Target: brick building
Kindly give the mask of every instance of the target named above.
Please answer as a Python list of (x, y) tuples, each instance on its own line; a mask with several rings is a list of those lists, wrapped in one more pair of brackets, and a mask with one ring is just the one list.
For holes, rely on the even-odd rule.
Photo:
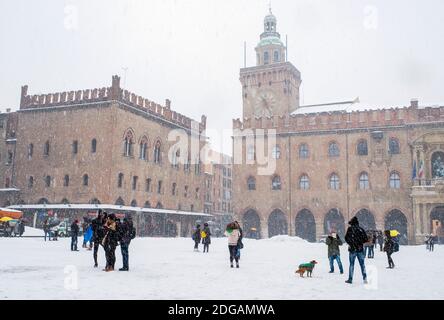
[[(1, 163), (0, 173), (6, 189), (18, 190), (19, 198), (11, 201), (3, 191), (3, 205), (26, 204), (29, 210), (31, 205), (58, 204), (80, 204), (120, 206), (127, 211), (139, 212), (138, 208), (158, 208), (159, 215), (141, 215), (142, 233), (161, 235), (169, 222), (175, 234), (188, 235), (195, 219), (210, 216), (203, 214), (203, 198), (204, 178), (201, 158), (191, 151), (193, 141), (201, 148), (204, 143), (200, 139), (206, 126), (206, 117), (202, 116), (201, 121), (197, 122), (172, 110), (170, 101), (166, 100), (164, 107), (121, 88), (119, 76), (113, 76), (111, 87), (38, 95), (29, 95), (27, 86), (22, 87), (20, 108), (18, 112), (1, 115), (3, 141), (1, 145), (0, 155), (8, 158)], [(167, 141), (172, 130), (181, 130), (188, 143), (186, 151), (176, 146), (176, 141)], [(175, 210), (175, 218), (160, 213), (162, 209)], [(148, 230), (150, 225), (154, 225), (154, 230)]]
[[(233, 176), (234, 212), (249, 237), (268, 237), (280, 234), (296, 235), (314, 242), (334, 229), (343, 236), (349, 219), (356, 215), (366, 229), (381, 229), (396, 228), (402, 233), (402, 243), (422, 243), (424, 235), (432, 232), (432, 222), (444, 221), (444, 106), (421, 106), (415, 99), (408, 106), (392, 108), (367, 107), (357, 100), (319, 105), (299, 106), (299, 87), (301, 83), (301, 74), (285, 57), (286, 49), (276, 28), (277, 18), (271, 13), (264, 19), (264, 32), (257, 47), (257, 65), (240, 70), (240, 80), (242, 85), (243, 119), (233, 119), (234, 139), (233, 151), (234, 161)], [(258, 160), (257, 138), (264, 134), (265, 146), (272, 137), (277, 140), (265, 153), (267, 161), (275, 163), (276, 167), (272, 174), (258, 174), (258, 169), (263, 166)], [(242, 159), (236, 159), (236, 150), (242, 150)], [(268, 135), (267, 130), (276, 130), (276, 136)], [(258, 133), (261, 128), (266, 133)]]

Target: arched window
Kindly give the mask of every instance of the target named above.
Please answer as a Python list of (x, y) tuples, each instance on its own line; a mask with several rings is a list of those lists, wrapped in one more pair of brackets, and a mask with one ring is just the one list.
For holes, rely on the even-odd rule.
[(97, 149), (97, 140), (94, 138), (91, 142), (91, 153), (96, 153)]
[(147, 178), (145, 182), (145, 191), (147, 192), (151, 192), (151, 183), (152, 179), (151, 178)]
[(160, 164), (161, 162), (161, 143), (159, 140), (155, 143), (154, 152), (154, 163)]
[(78, 154), (78, 142), (76, 139), (74, 142), (73, 140), (72, 147), (72, 154)]
[(359, 181), (359, 187), (361, 190), (365, 190), (369, 189), (369, 181), (368, 174), (365, 172), (364, 172), (360, 174)]
[(115, 204), (119, 206), (123, 206), (125, 205), (124, 201), (120, 196), (116, 201), (116, 202)]
[(8, 177), (6, 177), (5, 184), (5, 188), (9, 188), (10, 186), (10, 178)]
[(133, 176), (132, 189), (133, 190), (137, 190), (138, 176)]
[(174, 183), (172, 185), (172, 195), (175, 196), (177, 192), (177, 189), (176, 191), (177, 187), (177, 185), (178, 184)]
[(251, 190), (256, 190), (256, 179), (253, 177), (249, 177), (247, 181), (247, 184), (248, 190), (253, 191)]
[(131, 203), (131, 207), (137, 207), (137, 201), (136, 200), (132, 200)]
[(274, 51), (274, 62), (279, 62), (280, 61), (279, 52), (280, 51)]
[(281, 153), (280, 147), (276, 145), (276, 146), (273, 147), (272, 152), (272, 158), (275, 159), (280, 159)]
[(46, 141), (44, 147), (44, 156), (49, 156), (50, 149), (50, 145), (49, 141)]
[(163, 207), (162, 203), (160, 202), (158, 202), (156, 206), (157, 209), (162, 209)]
[(128, 130), (125, 136), (124, 141), (124, 156), (127, 157), (132, 157), (133, 155), (133, 150), (134, 138), (133, 133), (129, 130)]
[(266, 51), (264, 53), (264, 63), (265, 65), (269, 64), (269, 53), (270, 52)]
[(151, 208), (151, 206), (150, 201), (146, 201), (144, 205), (144, 208)]
[(253, 145), (249, 145), (247, 148), (247, 160), (255, 160), (255, 149)]
[(143, 137), (140, 142), (139, 149), (139, 159), (144, 160), (148, 160), (148, 141), (146, 137)]
[(33, 155), (34, 144), (33, 146), (32, 142), (30, 145), (29, 143), (28, 150), (28, 159), (32, 159)]
[(84, 174), (83, 177), (83, 186), (88, 186), (89, 182), (89, 178), (87, 174)]
[(367, 141), (365, 140), (360, 140), (357, 145), (357, 154), (361, 156), (365, 156), (368, 155), (368, 148)]
[(34, 184), (34, 177), (32, 176), (30, 176), (28, 180), (28, 188), (33, 188)]
[(391, 189), (400, 189), (400, 177), (398, 173), (396, 172), (392, 172), (390, 175), (389, 184)]
[(199, 199), (200, 197), (200, 190), (201, 189), (197, 188), (195, 190), (195, 199)]
[(64, 178), (64, 187), (68, 187), (69, 185), (69, 175), (65, 175)]
[(189, 187), (187, 186), (185, 186), (184, 189), (184, 196), (185, 198), (188, 197), (188, 191)]
[(118, 176), (118, 188), (122, 188), (123, 186), (124, 175), (123, 173), (119, 173)]
[(329, 144), (328, 153), (330, 157), (339, 157), (340, 153), (338, 144), (336, 142), (332, 142)]
[(47, 175), (45, 178), (45, 183), (46, 187), (50, 187), (51, 185), (51, 176)]
[(63, 204), (69, 204), (70, 203), (68, 199), (67, 198), (63, 198), (61, 202)]
[(400, 152), (400, 148), (399, 141), (395, 138), (390, 138), (389, 143), (389, 153), (392, 154), (399, 154)]
[(158, 194), (162, 194), (162, 180), (160, 180), (158, 181), (157, 192)]
[(309, 181), (309, 177), (305, 174), (301, 176), (299, 182), (299, 186), (301, 190), (308, 190), (310, 186), (309, 183), (310, 185)]
[(330, 189), (335, 190), (339, 190), (340, 186), (340, 181), (338, 175), (335, 173), (334, 173), (330, 175), (329, 184)]
[(90, 200), (90, 204), (101, 204), (100, 200), (96, 198), (94, 198)]
[(281, 181), (280, 176), (277, 175), (272, 178), (272, 190), (281, 190)]
[(309, 150), (308, 145), (304, 143), (299, 146), (299, 156), (301, 159), (305, 159), (309, 157)]

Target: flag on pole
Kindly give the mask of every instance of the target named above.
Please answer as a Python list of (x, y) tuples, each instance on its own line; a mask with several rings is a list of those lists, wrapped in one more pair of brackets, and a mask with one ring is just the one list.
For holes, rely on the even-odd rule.
[(412, 176), (412, 180), (416, 179), (417, 175), (417, 171), (416, 160), (414, 160), (413, 165)]
[(424, 174), (424, 163), (422, 159), (420, 162), (419, 170), (418, 174), (419, 178), (423, 178)]

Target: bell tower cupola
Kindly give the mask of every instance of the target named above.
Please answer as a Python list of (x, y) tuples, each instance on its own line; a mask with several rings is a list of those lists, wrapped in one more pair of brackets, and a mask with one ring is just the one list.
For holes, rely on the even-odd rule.
[(270, 64), (284, 62), (286, 61), (285, 54), (286, 48), (281, 40), (281, 36), (277, 31), (277, 20), (275, 16), (272, 12), (270, 7), (269, 13), (264, 19), (264, 32), (260, 36), (260, 41), (256, 48), (257, 62), (257, 66)]

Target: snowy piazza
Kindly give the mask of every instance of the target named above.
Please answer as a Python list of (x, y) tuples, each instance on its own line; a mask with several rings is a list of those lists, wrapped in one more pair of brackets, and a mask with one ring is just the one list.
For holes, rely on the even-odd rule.
[[(244, 316), (256, 319), (281, 318), (285, 307), (291, 313), (306, 308), (286, 303), (339, 303), (388, 301), (398, 303), (444, 300), (444, 2), (440, 0), (370, 0), (214, 0), (121, 0), (1, 1), (0, 6), (0, 287), (1, 310), (52, 310), (51, 304), (79, 301), (124, 303), (147, 302), (141, 310), (159, 311), (162, 319)], [(26, 303), (39, 302), (31, 307), (8, 307), (6, 303)], [(306, 310), (346, 310), (311, 306)], [(94, 309), (111, 311), (113, 306), (104, 304)]]

